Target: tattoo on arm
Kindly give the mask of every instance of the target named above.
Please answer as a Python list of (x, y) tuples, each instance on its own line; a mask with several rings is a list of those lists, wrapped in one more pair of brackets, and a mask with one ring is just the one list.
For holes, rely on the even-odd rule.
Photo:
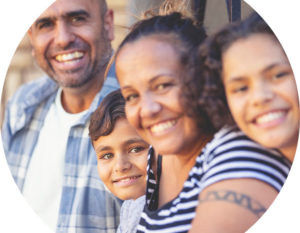
[(218, 190), (214, 191), (206, 192), (205, 196), (201, 195), (200, 196), (199, 200), (199, 204), (206, 202), (215, 201), (223, 201), (236, 204), (247, 209), (257, 216), (258, 218), (262, 216), (266, 210), (266, 209), (262, 204), (257, 201), (252, 199), (251, 197), (247, 195), (242, 193), (238, 193), (232, 190)]

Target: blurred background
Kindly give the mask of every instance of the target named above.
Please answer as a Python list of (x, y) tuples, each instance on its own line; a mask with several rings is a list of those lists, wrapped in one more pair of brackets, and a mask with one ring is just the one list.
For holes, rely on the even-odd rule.
[[(20, 43), (12, 59), (6, 75), (2, 93), (1, 104), (0, 124), (2, 125), (5, 105), (7, 101), (13, 94), (17, 90), (19, 86), (25, 83), (44, 75), (43, 71), (38, 66), (33, 59), (31, 55), (31, 46), (27, 35), (24, 35), (24, 37)], [(146, 9), (154, 8), (160, 4), (164, 0), (107, 0), (108, 6), (114, 10), (115, 24), (115, 39), (112, 44), (113, 48), (116, 49), (118, 45), (122, 40), (126, 34), (128, 30), (127, 28), (137, 20)], [(228, 14), (226, 4), (226, 0), (206, 0), (204, 6), (204, 25), (207, 30), (207, 33), (210, 34), (217, 30), (229, 22)], [(254, 10), (241, 0), (241, 17), (245, 19), (248, 15)], [(195, 6), (201, 4), (201, 0), (191, 0)]]

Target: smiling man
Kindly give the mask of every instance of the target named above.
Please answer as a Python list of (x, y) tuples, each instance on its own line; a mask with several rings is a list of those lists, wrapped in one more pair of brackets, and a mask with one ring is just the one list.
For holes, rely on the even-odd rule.
[(3, 142), (7, 160), (16, 183), (26, 199), (39, 216), (56, 232), (96, 233), (105, 232), (114, 232), (118, 225), (120, 201), (113, 197), (104, 187), (103, 183), (98, 178), (96, 157), (88, 136), (88, 127), (90, 115), (97, 107), (105, 95), (118, 87), (114, 74), (109, 73), (108, 78), (104, 78), (105, 69), (112, 53), (111, 42), (114, 38), (113, 27), (113, 11), (107, 8), (105, 0), (57, 0), (34, 22), (28, 31), (32, 46), (32, 53), (38, 64), (49, 75), (21, 87), (7, 105), (2, 132)]

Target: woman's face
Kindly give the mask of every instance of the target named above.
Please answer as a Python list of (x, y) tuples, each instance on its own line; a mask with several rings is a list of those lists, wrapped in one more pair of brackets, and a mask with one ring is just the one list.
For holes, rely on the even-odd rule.
[(129, 122), (136, 128), (138, 132), (148, 143), (152, 145), (158, 153), (165, 155), (172, 154), (172, 155), (187, 154), (194, 146), (199, 139), (199, 133), (196, 126), (196, 122), (186, 114), (180, 103), (181, 88), (180, 81), (183, 71), (179, 60), (179, 56), (173, 46), (165, 40), (159, 40), (159, 37), (150, 37), (141, 37), (136, 41), (128, 43), (120, 50), (116, 59), (116, 72), (121, 88), (122, 93), (126, 101), (126, 114)]
[(128, 122), (125, 118), (117, 120), (117, 121), (113, 130), (109, 135), (100, 137), (95, 141), (93, 143), (97, 156), (98, 172), (101, 179), (109, 190), (116, 196), (122, 200), (135, 199), (145, 194), (146, 186), (146, 177), (147, 157), (149, 145), (138, 135), (136, 131)]
[(228, 103), (232, 114), (237, 124), (249, 137), (267, 147), (277, 148), (284, 153), (292, 148), (296, 148), (299, 129), (299, 105), (296, 84), (292, 70), (288, 60), (280, 44), (271, 36), (267, 34), (254, 34), (245, 39), (238, 40), (231, 45), (223, 55), (223, 79)]

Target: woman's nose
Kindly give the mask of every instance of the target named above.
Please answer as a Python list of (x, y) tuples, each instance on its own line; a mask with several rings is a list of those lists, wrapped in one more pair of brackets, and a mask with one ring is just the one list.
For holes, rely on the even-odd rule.
[(150, 117), (155, 115), (162, 110), (162, 105), (156, 99), (149, 95), (148, 95), (144, 97), (141, 103), (141, 108), (140, 113), (141, 117)]

